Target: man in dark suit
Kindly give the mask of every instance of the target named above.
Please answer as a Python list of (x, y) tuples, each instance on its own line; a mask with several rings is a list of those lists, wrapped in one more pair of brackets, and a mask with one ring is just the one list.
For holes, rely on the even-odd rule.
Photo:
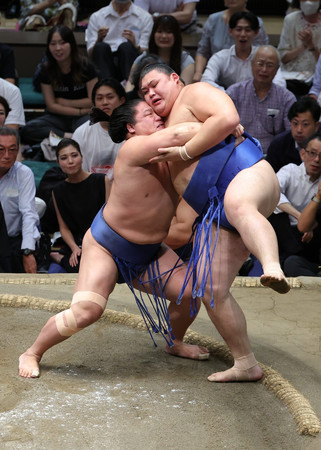
[(292, 163), (299, 165), (302, 163), (300, 152), (303, 147), (305, 142), (310, 136), (318, 131), (320, 125), (319, 118), (320, 120), (321, 109), (318, 103), (312, 97), (304, 96), (292, 105), (289, 110), (288, 115), (291, 125), (291, 130), (288, 130), (276, 136), (271, 142), (268, 148), (266, 159), (271, 165), (276, 173), (280, 168), (287, 164)]

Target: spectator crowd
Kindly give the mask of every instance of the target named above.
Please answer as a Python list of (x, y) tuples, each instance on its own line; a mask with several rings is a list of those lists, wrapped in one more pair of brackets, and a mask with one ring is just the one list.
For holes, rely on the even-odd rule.
[[(278, 207), (269, 219), (277, 235), (282, 268), (287, 276), (321, 276), (321, 133), (320, 129), (321, 99), (321, 0), (292, 2), (284, 17), (278, 47), (271, 45), (262, 19), (247, 9), (247, 0), (224, 1), (225, 9), (209, 15), (203, 25), (197, 15), (198, 0), (114, 0), (103, 2), (100, 8), (90, 14), (87, 22), (79, 24), (76, 17), (82, 15), (81, 5), (75, 0), (21, 0), (11, 3), (7, 14), (17, 18), (18, 32), (25, 33), (32, 31), (47, 32), (46, 51), (35, 72), (34, 83), (41, 90), (45, 104), (45, 112), (32, 119), (25, 115), (25, 107), (19, 86), (19, 75), (16, 70), (14, 50), (8, 44), (0, 43), (0, 272), (78, 272), (82, 238), (96, 214), (107, 200), (113, 179), (113, 165), (122, 143), (113, 143), (108, 131), (108, 116), (127, 100), (140, 97), (139, 76), (142, 69), (152, 62), (165, 62), (178, 74), (185, 85), (197, 82), (208, 83), (225, 92), (234, 102), (245, 130), (261, 143), (263, 157), (270, 163), (277, 175), (281, 193)], [(47, 160), (52, 162), (52, 167), (42, 173), (41, 181), (36, 183), (32, 169)], [(190, 52), (182, 45), (187, 34), (197, 36), (198, 45), (195, 51)], [(78, 26), (86, 35), (86, 51), (80, 51), (75, 36)], [(250, 274), (251, 265), (247, 264), (248, 269), (239, 273)], [(191, 231), (192, 219), (187, 228)]]

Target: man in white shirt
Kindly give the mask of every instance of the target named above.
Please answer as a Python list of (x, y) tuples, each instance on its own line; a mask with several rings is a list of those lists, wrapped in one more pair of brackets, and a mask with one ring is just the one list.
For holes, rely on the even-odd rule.
[(35, 200), (35, 196), (36, 190), (34, 176), (31, 170), (26, 166), (16, 161), (19, 148), (18, 136), (16, 131), (6, 127), (0, 128), (0, 201), (3, 211), (9, 240), (10, 252), (11, 271), (19, 273), (22, 272), (33, 273), (37, 273), (37, 266), (34, 254), (36, 243), (40, 236), (37, 226), (39, 221), (38, 215), (36, 211)]
[(11, 110), (8, 115), (5, 122), (5, 126), (11, 128), (18, 130), (19, 127), (25, 125), (25, 119), (23, 103), (21, 93), (18, 87), (9, 82), (5, 80), (0, 78), (0, 95), (4, 97), (7, 101)]
[[(229, 48), (221, 50), (213, 55), (209, 60), (202, 76), (201, 81), (207, 82), (216, 87), (224, 91), (233, 84), (253, 78), (251, 63), (252, 58), (255, 52), (258, 47), (252, 45), (253, 41), (258, 34), (260, 28), (259, 21), (256, 15), (249, 11), (239, 11), (232, 15), (229, 22), (229, 33), (236, 43)], [(286, 88), (286, 82), (279, 68), (272, 82)]]
[[(278, 205), (274, 215), (271, 219), (278, 237), (280, 256), (284, 263), (284, 271), (289, 276), (307, 275), (301, 272), (303, 267), (302, 258), (314, 263), (318, 265), (319, 250), (321, 245), (321, 230), (318, 229), (301, 234), (297, 228), (297, 223), (302, 211), (310, 201), (318, 202), (315, 196), (318, 191), (318, 185), (321, 180), (321, 134), (317, 133), (310, 136), (304, 148), (300, 151), (302, 162), (300, 166), (292, 163), (282, 167), (277, 173), (277, 177), (279, 181), (281, 193)], [(287, 213), (283, 214), (278, 217), (279, 213)], [(297, 264), (298, 256), (300, 264)]]
[(87, 51), (100, 72), (100, 78), (110, 76), (120, 81), (127, 80), (132, 64), (142, 51), (146, 50), (153, 25), (153, 20), (151, 15), (146, 11), (133, 4), (128, 0), (113, 0), (109, 5), (93, 13), (90, 17), (86, 34), (87, 46)]

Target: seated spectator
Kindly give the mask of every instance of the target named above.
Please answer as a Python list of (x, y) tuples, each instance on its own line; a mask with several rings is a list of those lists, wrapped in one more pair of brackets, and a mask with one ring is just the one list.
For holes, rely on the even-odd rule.
[[(108, 121), (103, 121), (92, 125), (89, 120), (76, 129), (73, 135), (73, 139), (79, 144), (82, 155), (82, 167), (85, 172), (104, 172), (112, 178), (112, 168), (117, 155), (122, 143), (118, 144), (114, 143), (111, 139), (108, 132)], [(111, 78), (106, 78), (96, 83), (92, 92), (92, 101), (95, 107), (100, 109), (106, 114), (110, 116), (115, 108), (125, 102), (126, 98), (126, 94), (124, 89), (120, 83), (116, 80)]]
[[(257, 35), (259, 31), (259, 22), (257, 16), (248, 11), (239, 11), (232, 15), (229, 22), (229, 32), (235, 43), (228, 49), (221, 50), (214, 54), (209, 60), (202, 77), (201, 81), (207, 82), (216, 87), (224, 91), (231, 85), (252, 78), (251, 60), (257, 48), (252, 45), (253, 40)], [(279, 68), (273, 81), (281, 86), (286, 87), (286, 83), (284, 78), (281, 73)]]
[(173, 16), (178, 22), (180, 26), (182, 31), (189, 33), (194, 33), (198, 31), (197, 22), (197, 14), (195, 9), (197, 4), (200, 0), (161, 0), (163, 1), (155, 0), (135, 0), (134, 4), (144, 9), (153, 15), (154, 19), (164, 14)]
[(57, 25), (50, 30), (48, 34), (46, 50), (47, 62), (43, 64), (40, 76), (41, 86), (46, 105), (46, 114), (29, 122), (21, 129), (21, 138), (24, 143), (30, 145), (39, 144), (44, 139), (48, 137), (51, 130), (60, 137), (64, 137), (67, 133), (71, 133), (89, 118), (88, 114), (92, 105), (91, 98), (91, 92), (94, 85), (98, 80), (96, 72), (93, 66), (87, 61), (80, 58), (77, 46), (73, 32), (67, 27), (63, 25)]
[[(226, 48), (230, 48), (233, 44), (232, 38), (229, 34), (228, 28), (229, 20), (234, 13), (241, 11), (247, 11), (246, 6), (248, 0), (224, 0), (224, 3), (227, 9), (209, 15), (204, 27), (201, 39), (198, 45), (195, 60), (194, 82), (200, 81), (208, 60), (214, 53)], [(257, 37), (253, 41), (253, 45), (259, 45), (268, 44), (268, 37), (265, 32), (263, 22), (259, 17), (260, 29)]]
[(108, 6), (100, 9), (91, 15), (89, 21), (87, 31), (87, 52), (100, 72), (100, 78), (108, 77), (112, 77), (119, 80), (120, 82), (128, 79), (131, 67), (134, 61), (142, 52), (148, 48), (148, 41), (153, 25), (153, 20), (151, 15), (144, 10), (136, 6), (129, 0), (112, 0)]
[(0, 78), (0, 96), (4, 97), (10, 107), (10, 109), (5, 121), (5, 126), (11, 128), (18, 130), (20, 126), (25, 126), (25, 119), (23, 103), (21, 93), (18, 87), (7, 81)]
[(253, 79), (237, 83), (229, 87), (226, 92), (233, 100), (240, 116), (240, 122), (244, 126), (245, 130), (260, 141), (264, 153), (266, 154), (269, 145), (274, 136), (290, 128), (290, 123), (287, 116), (289, 108), (296, 100), (295, 95), (283, 87), (276, 85), (273, 80), (279, 67), (279, 59), (277, 51), (274, 47), (269, 45), (258, 47), (251, 61)]
[(2, 207), (0, 202), (0, 240), (1, 244), (0, 259), (0, 273), (9, 273), (12, 271), (11, 267), (10, 248), (10, 244), (4, 215)]
[(82, 156), (78, 143), (72, 139), (62, 139), (58, 145), (56, 151), (58, 163), (63, 172), (67, 175), (66, 179), (54, 187), (52, 195), (59, 225), (60, 232), (66, 246), (62, 249), (60, 253), (52, 253), (51, 256), (54, 261), (59, 264), (68, 272), (78, 272), (81, 253), (81, 248), (82, 240), (91, 223), (99, 210), (108, 199), (110, 188), (110, 183), (107, 177), (103, 174), (90, 174), (82, 169)]
[(307, 96), (302, 96), (297, 102), (293, 103), (288, 112), (288, 118), (290, 122), (291, 129), (287, 130), (273, 138), (268, 148), (266, 158), (273, 168), (276, 173), (284, 166), (291, 163), (298, 165), (302, 163), (300, 153), (306, 141), (310, 136), (318, 131), (320, 125), (319, 118), (320, 120), (321, 109), (317, 102), (312, 98)]
[(72, 30), (75, 28), (77, 19), (77, 0), (20, 0), (21, 8), (21, 12), (19, 22), (19, 31), (42, 31), (49, 30), (54, 26), (61, 24), (66, 26)]
[(287, 81), (288, 88), (298, 96), (304, 95), (308, 93), (311, 86), (312, 78), (316, 68), (316, 64), (320, 54), (321, 46), (321, 15), (319, 10), (320, 6), (320, 0), (308, 1), (304, 0), (300, 2), (300, 10), (291, 13), (285, 16), (284, 23), (279, 42), (278, 48), (281, 58), (281, 69)]
[(320, 103), (321, 103), (321, 56), (319, 56), (317, 64), (315, 70), (312, 87), (311, 87), (309, 91), (309, 95)]
[[(304, 264), (304, 260), (314, 264), (315, 268), (319, 263), (319, 253), (321, 246), (321, 228), (307, 231), (300, 233), (297, 227), (298, 221), (303, 210), (311, 201), (317, 195), (321, 178), (321, 133), (310, 136), (305, 147), (301, 151), (301, 157), (303, 162), (298, 166), (294, 164), (289, 164), (281, 168), (277, 173), (277, 177), (279, 181), (281, 193), (279, 203), (274, 215), (270, 219), (278, 238), (280, 259), (283, 264), (284, 271), (287, 276), (294, 276), (307, 275), (308, 266)], [(316, 271), (308, 274), (311, 276), (316, 276)]]
[(36, 211), (35, 200), (35, 196), (36, 190), (34, 176), (31, 169), (16, 160), (19, 149), (19, 141), (17, 131), (9, 128), (4, 127), (0, 129), (0, 201), (3, 211), (6, 224), (7, 232), (9, 238), (10, 254), (9, 262), (10, 266), (9, 272), (20, 273), (37, 273), (37, 266), (34, 254), (36, 246), (36, 242), (40, 236), (37, 226), (39, 222), (39, 217)]
[[(303, 233), (312, 231), (315, 235), (317, 229), (320, 234), (321, 230), (321, 180), (318, 186), (318, 191), (315, 195), (303, 210), (299, 218), (297, 228), (298, 226), (299, 231)], [(300, 271), (301, 275), (305, 275), (310, 276), (311, 272), (314, 274), (311, 276), (321, 276), (321, 246), (319, 252), (319, 257), (318, 262), (309, 262), (306, 258), (299, 256), (294, 256), (291, 258), (293, 263), (300, 266)], [(304, 272), (304, 268), (307, 268), (307, 273)]]
[(2, 78), (7, 81), (13, 84), (17, 83), (16, 82), (16, 75), (15, 60), (13, 48), (5, 44), (0, 44), (0, 78)]
[(10, 109), (9, 105), (7, 101), (4, 97), (0, 96), (0, 127), (1, 129), (4, 125), (4, 123), (10, 111)]
[[(152, 31), (149, 39), (148, 52), (154, 55), (158, 55), (162, 61), (166, 63), (177, 73), (178, 73), (185, 84), (189, 84), (193, 81), (194, 67), (194, 60), (182, 47), (182, 38), (180, 29), (177, 20), (170, 15), (163, 15), (155, 19)], [(132, 73), (134, 72), (138, 63), (148, 54), (147, 51), (135, 59), (128, 79), (131, 80)], [(128, 81), (126, 87), (127, 92), (132, 90), (134, 86), (130, 81)]]

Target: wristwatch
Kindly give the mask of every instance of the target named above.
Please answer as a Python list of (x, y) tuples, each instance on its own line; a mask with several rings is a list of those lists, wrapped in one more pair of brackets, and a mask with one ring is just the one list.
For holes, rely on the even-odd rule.
[(24, 256), (27, 256), (31, 254), (34, 254), (34, 250), (28, 249), (30, 248), (24, 248), (26, 249), (22, 249), (21, 252)]
[(313, 202), (320, 204), (321, 202), (321, 200), (320, 199), (315, 196), (317, 195), (314, 195), (311, 199), (311, 201), (315, 201)]

